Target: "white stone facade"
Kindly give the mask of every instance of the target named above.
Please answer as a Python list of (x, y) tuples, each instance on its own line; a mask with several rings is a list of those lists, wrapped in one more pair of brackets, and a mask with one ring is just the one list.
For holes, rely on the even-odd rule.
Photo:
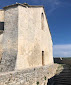
[[(51, 35), (48, 24), (47, 20), (44, 10), (45, 9), (41, 6), (33, 6), (18, 4), (14, 4), (16, 5), (12, 5), (4, 8), (5, 15), (4, 16), (4, 20), (5, 24), (4, 25), (3, 42), (3, 52), (1, 64), (4, 67), (0, 70), (5, 71), (20, 70), (22, 69), (36, 67), (40, 66), (53, 64), (53, 58), (52, 45), (53, 47)], [(7, 62), (9, 63), (6, 63)]]

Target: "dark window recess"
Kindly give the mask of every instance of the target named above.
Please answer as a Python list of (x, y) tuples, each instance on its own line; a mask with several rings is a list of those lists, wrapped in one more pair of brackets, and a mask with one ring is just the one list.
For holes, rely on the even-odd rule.
[(4, 22), (0, 22), (0, 30), (4, 30)]
[(42, 65), (44, 65), (44, 51), (42, 51)]
[(43, 31), (44, 27), (44, 14), (42, 12), (41, 17), (41, 28)]

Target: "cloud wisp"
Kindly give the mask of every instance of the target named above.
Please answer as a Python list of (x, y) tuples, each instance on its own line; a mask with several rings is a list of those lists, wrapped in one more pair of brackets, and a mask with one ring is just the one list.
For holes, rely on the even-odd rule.
[(65, 45), (54, 45), (53, 48), (53, 53), (54, 57), (71, 57), (71, 44), (67, 44)]
[(47, 7), (49, 7), (48, 12), (50, 14), (56, 9), (59, 7), (60, 7), (61, 3), (61, 1), (59, 0), (48, 0), (47, 3)]
[(32, 1), (33, 4), (42, 5), (46, 8), (44, 9), (48, 9), (46, 10), (48, 14), (50, 14), (56, 9), (60, 6), (61, 2), (60, 0), (29, 0)]

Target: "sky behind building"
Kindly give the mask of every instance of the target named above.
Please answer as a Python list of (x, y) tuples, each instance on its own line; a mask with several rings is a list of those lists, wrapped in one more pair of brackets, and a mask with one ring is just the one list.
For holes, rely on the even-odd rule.
[(6, 6), (9, 5), (17, 3), (15, 2), (20, 3), (28, 3), (30, 5), (43, 5), (45, 10), (48, 21), (48, 22), (52, 36), (53, 42), (53, 51), (54, 57), (71, 57), (71, 0), (0, 0), (0, 9), (1, 9)]

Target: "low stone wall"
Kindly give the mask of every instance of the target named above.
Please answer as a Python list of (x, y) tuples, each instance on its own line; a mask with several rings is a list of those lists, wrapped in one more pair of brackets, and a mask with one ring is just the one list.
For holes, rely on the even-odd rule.
[(57, 64), (56, 64), (49, 66), (45, 66), (39, 67), (28, 69), (17, 71), (10, 72), (6, 73), (0, 73), (0, 85), (47, 85), (48, 79), (54, 76), (56, 72), (57, 66)]
[(71, 65), (71, 58), (54, 58), (54, 63), (62, 64), (66, 64)]

